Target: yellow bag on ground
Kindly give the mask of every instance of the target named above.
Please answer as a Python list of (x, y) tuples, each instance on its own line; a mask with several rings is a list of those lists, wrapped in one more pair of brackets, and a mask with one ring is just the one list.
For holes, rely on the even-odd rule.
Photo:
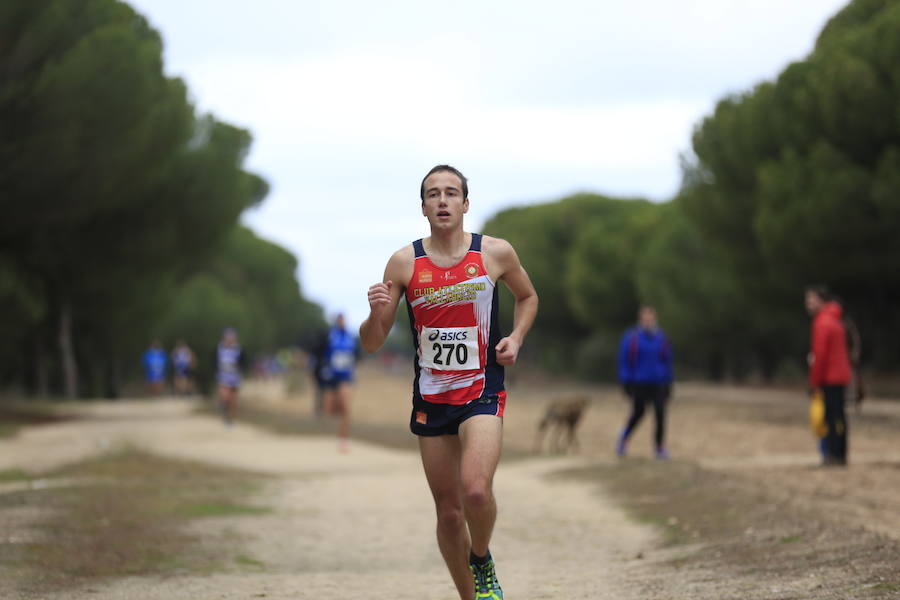
[(823, 394), (821, 389), (816, 389), (813, 393), (810, 399), (810, 407), (809, 412), (810, 424), (814, 435), (818, 438), (822, 438), (827, 434), (828, 430), (827, 424), (825, 420), (825, 406)]

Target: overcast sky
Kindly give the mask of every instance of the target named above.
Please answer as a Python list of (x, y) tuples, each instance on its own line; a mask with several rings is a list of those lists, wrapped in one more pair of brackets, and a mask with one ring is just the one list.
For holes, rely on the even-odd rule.
[(578, 190), (667, 201), (679, 186), (678, 154), (689, 150), (692, 129), (723, 95), (745, 91), (808, 53), (825, 21), (847, 3), (843, 0), (645, 0), (641, 2), (598, 0), (540, 2), (483, 0), (456, 2), (335, 0), (131, 0), (164, 37), (167, 71), (186, 80), (198, 110), (251, 130), (255, 141), (246, 166), (267, 178), (273, 189), (264, 204), (243, 218), (257, 233), (294, 251), (301, 263), (299, 276), (306, 295), (324, 305), (329, 315), (342, 310), (355, 326), (368, 314), (365, 289), (380, 278), (391, 252), (429, 232), (419, 209), (418, 187), (423, 174), (437, 163), (451, 163), (469, 176), (471, 206), (465, 228), (475, 232), (498, 210), (515, 205), (553, 200)]

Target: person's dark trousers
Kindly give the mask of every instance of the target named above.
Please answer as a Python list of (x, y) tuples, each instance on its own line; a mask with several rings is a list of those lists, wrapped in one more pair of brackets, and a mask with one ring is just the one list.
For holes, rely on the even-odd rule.
[(625, 439), (629, 438), (633, 431), (644, 415), (645, 407), (648, 403), (654, 407), (656, 424), (655, 437), (656, 448), (661, 450), (664, 446), (667, 394), (668, 384), (652, 384), (638, 383), (631, 386), (632, 413), (626, 425), (624, 435)]
[(846, 387), (826, 385), (822, 387), (825, 409), (825, 419), (828, 430), (826, 434), (824, 443), (826, 454), (825, 459), (826, 463), (845, 464), (847, 459), (847, 447), (848, 427), (845, 414), (845, 401)]

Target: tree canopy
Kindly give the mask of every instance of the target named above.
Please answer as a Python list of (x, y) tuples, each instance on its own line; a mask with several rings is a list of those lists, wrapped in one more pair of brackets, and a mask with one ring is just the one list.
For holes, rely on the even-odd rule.
[(609, 377), (616, 338), (633, 319), (639, 303), (654, 303), (673, 340), (677, 359), (684, 366), (709, 375), (743, 377), (754, 371), (769, 379), (779, 372), (796, 373), (802, 370), (808, 335), (801, 297), (805, 284), (826, 284), (836, 292), (863, 332), (865, 359), (875, 367), (887, 367), (900, 359), (900, 317), (894, 309), (900, 298), (900, 236), (900, 38), (900, 4), (887, 0), (854, 0), (827, 23), (809, 57), (788, 66), (772, 81), (763, 82), (748, 92), (723, 98), (693, 133), (693, 153), (686, 158), (682, 188), (674, 200), (660, 204), (612, 199), (585, 194), (548, 204), (503, 211), (488, 223), (486, 232), (507, 238), (515, 245), (543, 300), (534, 333), (543, 347), (553, 349), (542, 360), (555, 366), (567, 366), (600, 377)]
[[(259, 239), (237, 225), (242, 211), (261, 202), (269, 189), (265, 181), (242, 167), (252, 140), (249, 132), (194, 111), (182, 80), (164, 75), (161, 36), (126, 3), (112, 0), (16, 0), (0, 5), (0, 204), (0, 299), (2, 328), (12, 333), (3, 349), (6, 380), (23, 382), (43, 393), (61, 386), (68, 395), (116, 392), (123, 371), (162, 321), (173, 322), (171, 297), (190, 298), (195, 280), (204, 278), (235, 294), (223, 257), (242, 262), (233, 269), (252, 281), (261, 309), (274, 311), (288, 335), (298, 336), (307, 319), (321, 318), (303, 301), (295, 275), (297, 261), (285, 251)], [(255, 335), (260, 347), (285, 341), (264, 318), (247, 321), (248, 328), (269, 328)], [(195, 316), (203, 321), (209, 313), (199, 312)]]

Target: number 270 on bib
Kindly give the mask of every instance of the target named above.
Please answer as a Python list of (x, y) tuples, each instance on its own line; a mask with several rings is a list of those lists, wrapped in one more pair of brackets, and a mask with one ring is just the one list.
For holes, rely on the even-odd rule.
[(438, 328), (423, 327), (419, 337), (420, 366), (437, 370), (474, 370), (480, 368), (478, 333), (478, 327)]

